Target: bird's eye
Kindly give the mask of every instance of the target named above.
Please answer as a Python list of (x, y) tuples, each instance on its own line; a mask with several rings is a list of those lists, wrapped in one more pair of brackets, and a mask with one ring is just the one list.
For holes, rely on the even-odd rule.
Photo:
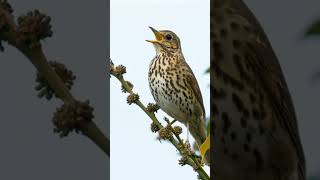
[(164, 37), (168, 40), (171, 40), (172, 38), (173, 37), (169, 34), (168, 34)]

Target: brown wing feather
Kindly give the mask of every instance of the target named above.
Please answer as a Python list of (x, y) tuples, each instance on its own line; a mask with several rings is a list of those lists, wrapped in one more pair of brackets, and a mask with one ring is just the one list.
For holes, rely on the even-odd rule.
[(266, 91), (274, 111), (278, 118), (279, 118), (284, 129), (286, 129), (291, 138), (291, 140), (294, 146), (299, 160), (300, 176), (301, 179), (305, 179), (305, 160), (303, 151), (302, 146), (300, 140), (296, 118), (294, 108), (287, 85), (286, 84), (282, 71), (277, 58), (261, 26), (251, 12), (242, 1), (237, 1), (236, 6), (242, 6), (235, 8), (241, 10), (237, 13), (246, 18), (251, 25), (251, 27), (254, 31), (254, 36), (250, 39), (245, 48), (245, 51), (251, 51), (247, 54), (254, 54), (254, 57), (257, 62), (259, 66), (259, 72), (257, 75), (260, 79)]
[(305, 160), (303, 151), (299, 135), (297, 122), (293, 105), (289, 92), (280, 68), (280, 64), (277, 64), (276, 68), (270, 69), (271, 64), (268, 62), (272, 59), (276, 59), (276, 57), (268, 56), (264, 55), (269, 53), (267, 48), (265, 49), (258, 45), (250, 47), (249, 43), (248, 45), (251, 52), (255, 52), (255, 57), (259, 60), (260, 64), (259, 71), (260, 73), (256, 75), (261, 80), (263, 88), (264, 88), (273, 109), (273, 111), (279, 119), (281, 124), (283, 128), (287, 130), (288, 133), (295, 148), (299, 161), (299, 165), (301, 176), (305, 178)]
[(192, 70), (189, 66), (185, 61), (183, 61), (184, 65), (184, 67), (185, 65), (190, 73), (186, 75), (188, 76), (187, 77), (188, 81), (187, 82), (189, 86), (190, 86), (196, 97), (196, 98), (200, 105), (202, 109), (203, 113), (203, 117), (205, 120), (205, 109), (203, 103), (202, 95), (197, 81)]

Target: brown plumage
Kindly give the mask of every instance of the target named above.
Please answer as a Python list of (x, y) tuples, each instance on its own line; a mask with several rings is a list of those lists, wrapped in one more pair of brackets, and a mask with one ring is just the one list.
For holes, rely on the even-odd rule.
[(211, 38), (213, 51), (212, 70), (211, 78), (213, 83), (211, 87), (213, 91), (213, 107), (214, 112), (213, 119), (213, 145), (212, 158), (215, 165), (213, 177), (217, 180), (301, 180), (305, 180), (305, 163), (303, 151), (300, 141), (295, 113), (289, 91), (276, 56), (263, 30), (251, 12), (241, 0), (213, 0)]
[(206, 140), (205, 115), (205, 108), (204, 110), (202, 95), (196, 79), (191, 69), (185, 60), (181, 50), (180, 40), (174, 32), (166, 30), (158, 31), (150, 27), (154, 34), (155, 34), (156, 40), (150, 41), (154, 46), (156, 50), (156, 55), (150, 63), (148, 80), (151, 92), (156, 102), (162, 110), (175, 119), (186, 125), (189, 125), (189, 129), (191, 134), (195, 139), (199, 146)]

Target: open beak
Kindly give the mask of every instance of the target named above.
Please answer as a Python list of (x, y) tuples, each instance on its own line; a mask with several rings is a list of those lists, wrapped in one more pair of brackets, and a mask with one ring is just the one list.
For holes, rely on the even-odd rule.
[(160, 32), (155, 29), (151, 27), (149, 27), (152, 31), (154, 34), (156, 39), (154, 40), (146, 40), (147, 42), (154, 43), (158, 43), (162, 41), (163, 37), (163, 36)]

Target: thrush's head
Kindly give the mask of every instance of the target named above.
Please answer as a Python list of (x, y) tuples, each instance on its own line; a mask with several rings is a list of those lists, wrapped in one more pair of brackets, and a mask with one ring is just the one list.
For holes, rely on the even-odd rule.
[(151, 27), (149, 27), (153, 32), (154, 34), (156, 39), (154, 40), (145, 40), (148, 42), (153, 43), (153, 44), (155, 47), (157, 52), (162, 49), (170, 51), (180, 51), (180, 41), (178, 37), (174, 32), (167, 30), (162, 30), (158, 31), (155, 29)]

